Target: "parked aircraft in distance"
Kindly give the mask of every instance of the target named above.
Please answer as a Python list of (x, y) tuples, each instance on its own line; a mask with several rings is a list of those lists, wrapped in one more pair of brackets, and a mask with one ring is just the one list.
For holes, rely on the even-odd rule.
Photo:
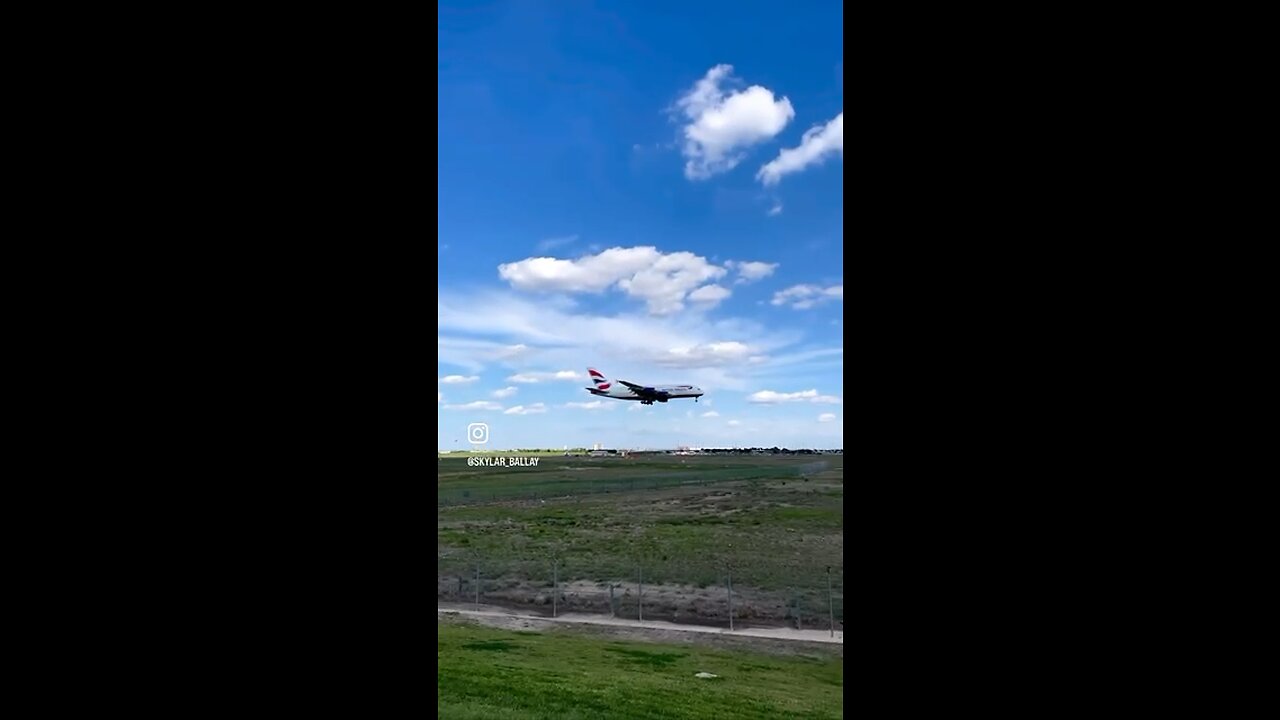
[(629, 382), (624, 380), (610, 381), (599, 371), (593, 368), (588, 368), (588, 373), (595, 387), (584, 388), (594, 395), (613, 399), (638, 401), (643, 405), (652, 405), (655, 401), (665, 403), (672, 399), (693, 397), (695, 401), (704, 394), (700, 388), (690, 385), (670, 385), (646, 386)]

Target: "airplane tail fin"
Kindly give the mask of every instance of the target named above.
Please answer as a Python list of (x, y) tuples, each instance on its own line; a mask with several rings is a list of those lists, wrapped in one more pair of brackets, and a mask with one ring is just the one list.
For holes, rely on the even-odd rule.
[(612, 385), (611, 381), (602, 373), (596, 369), (588, 367), (588, 374), (594, 385), (596, 390), (607, 391)]

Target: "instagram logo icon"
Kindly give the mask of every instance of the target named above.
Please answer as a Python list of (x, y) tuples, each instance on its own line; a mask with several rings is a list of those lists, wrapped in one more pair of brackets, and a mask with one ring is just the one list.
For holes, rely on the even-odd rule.
[(472, 444), (479, 445), (486, 444), (489, 439), (489, 428), (487, 424), (483, 423), (472, 423), (468, 425), (467, 432), (468, 441)]

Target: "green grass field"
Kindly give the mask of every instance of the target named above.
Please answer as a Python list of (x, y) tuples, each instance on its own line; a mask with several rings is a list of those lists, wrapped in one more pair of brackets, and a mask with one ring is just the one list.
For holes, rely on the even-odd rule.
[(438, 567), (442, 596), (449, 590), (457, 600), (470, 599), (479, 565), (484, 595), (494, 602), (515, 602), (549, 594), (554, 559), (560, 584), (578, 583), (578, 600), (608, 607), (607, 583), (638, 585), (640, 572), (654, 598), (653, 617), (663, 611), (679, 616), (727, 619), (726, 593), (719, 590), (730, 576), (740, 599), (735, 615), (784, 622), (794, 613), (787, 605), (801, 605), (801, 613), (827, 623), (826, 567), (833, 567), (837, 623), (843, 619), (843, 456), (664, 456), (622, 458), (544, 458), (536, 468), (470, 468), (463, 457), (438, 461)]
[[(835, 718), (843, 716), (843, 658), (827, 656), (783, 656), (675, 645), (621, 642), (569, 630), (525, 632), (443, 622), (438, 624), (438, 714), (448, 720), (528, 718), (563, 720), (609, 718)], [(710, 672), (720, 677), (712, 679), (695, 678), (697, 672)]]

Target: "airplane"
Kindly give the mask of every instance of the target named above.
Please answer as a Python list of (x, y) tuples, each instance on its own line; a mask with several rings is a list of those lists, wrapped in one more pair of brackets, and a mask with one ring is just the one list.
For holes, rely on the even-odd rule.
[(667, 403), (670, 399), (693, 397), (695, 401), (704, 394), (700, 388), (690, 385), (673, 385), (645, 386), (621, 380), (615, 383), (606, 378), (601, 372), (593, 368), (588, 368), (588, 373), (595, 387), (584, 388), (594, 395), (616, 399), (638, 401), (643, 405), (651, 405), (655, 402)]

